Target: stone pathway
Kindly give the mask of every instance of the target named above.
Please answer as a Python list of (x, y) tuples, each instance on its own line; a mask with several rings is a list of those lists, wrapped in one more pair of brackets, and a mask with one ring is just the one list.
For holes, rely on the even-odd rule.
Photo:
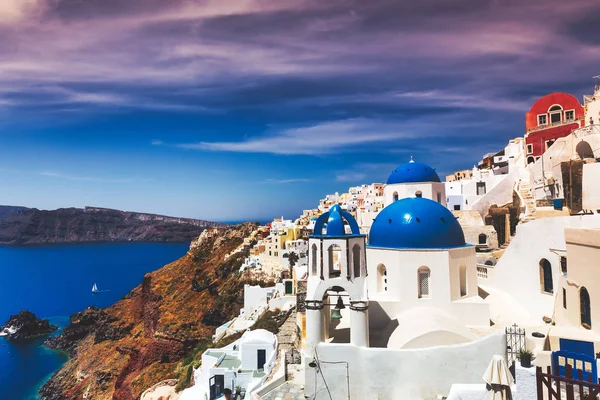
[(272, 391), (261, 397), (261, 399), (266, 400), (305, 400), (304, 391), (302, 385), (296, 384), (288, 381), (283, 384)]

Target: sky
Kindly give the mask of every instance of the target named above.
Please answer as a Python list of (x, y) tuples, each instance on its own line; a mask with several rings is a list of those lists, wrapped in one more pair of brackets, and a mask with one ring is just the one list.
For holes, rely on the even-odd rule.
[(325, 194), (346, 191), (349, 186), (384, 181), (395, 166), (412, 158), (431, 165), (441, 176), (473, 166), (484, 153), (501, 150), (510, 139), (524, 135), (524, 116), (536, 98), (557, 90), (581, 97), (592, 92), (592, 76), (600, 74), (600, 3), (596, 0), (421, 0), (13, 0), (0, 1), (0, 203), (49, 209), (90, 205), (220, 221), (298, 217), (302, 209), (314, 208)]

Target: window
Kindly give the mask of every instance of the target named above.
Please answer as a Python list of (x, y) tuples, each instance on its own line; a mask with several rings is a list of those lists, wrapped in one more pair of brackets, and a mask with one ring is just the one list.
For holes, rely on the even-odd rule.
[(420, 267), (418, 271), (418, 298), (425, 298), (430, 297), (430, 269), (427, 267)]
[(460, 210), (461, 208), (461, 206), (459, 205), (454, 205), (454, 210)]
[(552, 124), (559, 123), (562, 121), (562, 107), (558, 105), (553, 105), (549, 110), (550, 117), (550, 121)]
[(398, 192), (394, 192), (393, 195), (393, 200), (394, 202), (398, 200)]
[(487, 239), (488, 239), (486, 234), (483, 233), (478, 236), (478, 244), (482, 245), (486, 245), (487, 243)]
[(437, 202), (441, 204), (441, 193), (437, 193)]
[(566, 309), (567, 309), (567, 303), (566, 294), (566, 290), (564, 287), (562, 290), (562, 298), (563, 308)]
[(361, 273), (361, 249), (360, 245), (356, 244), (353, 247), (353, 261), (354, 277), (356, 278), (360, 277)]
[(540, 114), (542, 115), (538, 115), (538, 126), (548, 125), (547, 124), (547, 115), (545, 114)]
[(567, 274), (567, 259), (565, 256), (561, 256), (560, 258), (560, 262), (561, 270), (562, 273), (565, 277)]
[(533, 145), (531, 144), (527, 144), (527, 154), (532, 154), (533, 152)]
[(328, 248), (329, 262), (329, 277), (332, 278), (341, 276), (342, 265), (341, 264), (341, 248), (337, 245), (332, 245)]
[(544, 143), (546, 143), (546, 151), (549, 148), (555, 143), (556, 139), (550, 139), (552, 140), (548, 140)]
[(580, 303), (581, 325), (586, 328), (590, 329), (592, 324), (591, 321), (591, 307), (589, 293), (585, 287), (580, 287)]
[(565, 111), (565, 120), (568, 121), (573, 121), (575, 119), (574, 116), (574, 110), (568, 110), (570, 111)]
[(527, 159), (527, 164), (531, 164), (535, 162), (535, 158), (533, 156), (529, 156)]
[(459, 270), (460, 290), (460, 296), (463, 297), (467, 295), (467, 282), (466, 265), (461, 265)]
[(377, 268), (377, 277), (378, 275), (377, 283), (378, 281), (377, 288), (378, 292), (387, 292), (387, 270), (384, 264), (379, 264)]
[(312, 247), (312, 262), (311, 266), (312, 270), (312, 274), (313, 276), (317, 276), (317, 248), (316, 244), (313, 244)]
[(552, 270), (550, 262), (546, 259), (541, 259), (539, 265), (540, 273), (540, 277), (541, 291), (544, 293), (553, 294), (553, 285)]
[(485, 195), (486, 193), (486, 183), (484, 182), (477, 182), (476, 185), (477, 195)]

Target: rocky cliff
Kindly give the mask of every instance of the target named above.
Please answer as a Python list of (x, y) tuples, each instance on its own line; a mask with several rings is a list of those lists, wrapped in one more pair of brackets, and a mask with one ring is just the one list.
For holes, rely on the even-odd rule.
[(71, 360), (39, 391), (43, 399), (77, 399), (81, 398), (131, 400), (138, 398), (145, 389), (162, 380), (179, 377), (183, 366), (199, 344), (210, 340), (215, 328), (238, 314), (243, 304), (243, 287), (245, 283), (260, 284), (238, 274), (237, 269), (248, 251), (235, 252), (225, 260), (225, 256), (242, 244), (256, 226), (249, 223), (220, 229), (217, 234), (207, 235), (196, 241), (186, 256), (144, 277), (142, 284), (112, 306), (105, 309), (90, 308), (71, 316), (71, 324), (58, 336), (47, 341), (48, 346), (65, 350), (71, 354)]
[(16, 315), (11, 315), (9, 319), (1, 329), (0, 327), (0, 336), (5, 336), (12, 340), (18, 341), (23, 340), (28, 340), (42, 336), (48, 335), (58, 329), (57, 327), (50, 324), (48, 320), (40, 319), (35, 316), (36, 315), (29, 311), (22, 311)]
[(90, 242), (188, 242), (195, 238), (206, 228), (224, 226), (222, 224), (206, 221), (162, 216), (158, 215), (88, 207), (84, 209), (70, 208), (47, 211), (17, 207), (1, 206), (0, 211), (0, 244), (21, 245), (36, 244)]

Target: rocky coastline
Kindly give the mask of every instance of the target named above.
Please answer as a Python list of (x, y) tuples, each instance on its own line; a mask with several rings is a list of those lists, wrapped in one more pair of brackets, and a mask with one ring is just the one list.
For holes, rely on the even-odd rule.
[(79, 398), (137, 400), (145, 390), (160, 381), (179, 378), (183, 366), (196, 347), (210, 341), (215, 327), (237, 315), (243, 304), (243, 284), (262, 284), (252, 277), (235, 274), (248, 250), (234, 252), (257, 226), (247, 223), (222, 229), (198, 238), (184, 257), (145, 276), (141, 284), (112, 306), (102, 309), (92, 307), (71, 316), (71, 323), (58, 335), (46, 341), (46, 346), (67, 352), (71, 359), (39, 390), (40, 398), (48, 400)]
[(209, 221), (116, 210), (95, 207), (58, 209), (49, 211), (19, 207), (0, 206), (0, 245), (10, 245), (17, 246), (51, 244), (92, 243), (121, 242), (157, 242), (188, 243), (196, 238), (207, 228), (224, 227), (224, 224)]
[(59, 328), (50, 324), (48, 320), (37, 318), (34, 313), (25, 310), (15, 315), (11, 315), (7, 322), (0, 328), (0, 335), (14, 341), (23, 341), (37, 338), (48, 335), (57, 330)]

